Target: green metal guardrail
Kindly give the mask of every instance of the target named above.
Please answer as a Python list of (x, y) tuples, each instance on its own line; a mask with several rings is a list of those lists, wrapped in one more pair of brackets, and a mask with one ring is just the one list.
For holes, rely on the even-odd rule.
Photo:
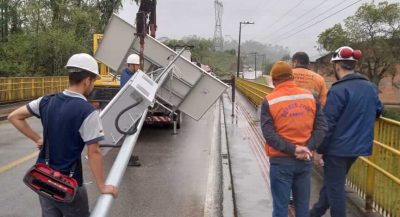
[(68, 87), (68, 77), (64, 76), (51, 76), (47, 77), (0, 77), (0, 104), (11, 103), (20, 101), (24, 101), (34, 99), (44, 95), (61, 91)]
[[(385, 118), (379, 118), (376, 122), (375, 126), (373, 155), (369, 157), (361, 157), (356, 161), (348, 175), (347, 183), (352, 188), (366, 201), (365, 208), (366, 211), (376, 211), (384, 216), (391, 217), (400, 217), (400, 122)], [(236, 87), (256, 106), (260, 105), (266, 94), (272, 92), (273, 88), (265, 85), (236, 78)]]

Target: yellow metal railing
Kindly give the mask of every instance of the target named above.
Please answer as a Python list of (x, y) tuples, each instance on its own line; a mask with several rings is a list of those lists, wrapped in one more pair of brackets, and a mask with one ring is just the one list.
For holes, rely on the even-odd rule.
[[(385, 216), (396, 217), (400, 217), (400, 122), (385, 118), (379, 118), (376, 122), (375, 127), (373, 151), (373, 155), (368, 157), (360, 157), (354, 164), (348, 175), (348, 183), (366, 202), (365, 208), (368, 212), (374, 210)], [(250, 101), (256, 105), (260, 105), (266, 94), (271, 92), (274, 88), (257, 83), (236, 78), (236, 86)]]
[(0, 77), (0, 104), (7, 103), (22, 101), (30, 100), (48, 94), (63, 91), (68, 85), (68, 77), (64, 76), (52, 76), (50, 77)]
[(373, 155), (369, 157), (360, 157), (353, 166), (348, 176), (348, 182), (352, 188), (356, 190), (359, 195), (366, 200), (366, 210), (371, 211), (374, 209), (384, 216), (396, 217), (400, 217), (400, 122), (384, 118), (381, 118), (376, 121), (374, 139)]
[(245, 79), (236, 78), (235, 82), (236, 84), (236, 88), (240, 90), (243, 94), (245, 94), (252, 103), (256, 105), (261, 105), (261, 104), (267, 93), (268, 93), (272, 92), (273, 88), (262, 84), (257, 83), (244, 80)]

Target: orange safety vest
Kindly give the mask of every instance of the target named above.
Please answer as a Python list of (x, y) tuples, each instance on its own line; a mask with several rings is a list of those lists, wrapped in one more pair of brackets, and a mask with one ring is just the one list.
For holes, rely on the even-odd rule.
[[(292, 81), (286, 81), (276, 86), (273, 92), (265, 97), (268, 102), (270, 113), (273, 120), (276, 132), (285, 140), (297, 145), (305, 146), (312, 134), (317, 107), (315, 99), (312, 93), (306, 89), (300, 88)], [(268, 156), (275, 157), (289, 157), (289, 155), (276, 150), (267, 144), (266, 145), (266, 152)]]
[(327, 89), (324, 78), (320, 75), (312, 71), (305, 68), (294, 68), (293, 71), (294, 80), (297, 85), (302, 88), (309, 90), (314, 94), (316, 94), (319, 98), (321, 105), (324, 106), (326, 102), (327, 94)]

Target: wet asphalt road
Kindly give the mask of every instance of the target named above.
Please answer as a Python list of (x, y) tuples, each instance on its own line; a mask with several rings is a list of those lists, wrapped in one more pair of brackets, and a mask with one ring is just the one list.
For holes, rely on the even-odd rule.
[[(208, 169), (208, 161), (212, 131), (213, 115), (213, 108), (198, 123), (186, 116), (178, 135), (172, 135), (172, 130), (158, 127), (147, 127), (143, 128), (137, 144), (133, 152), (140, 156), (142, 167), (128, 167), (121, 185), (119, 196), (115, 202), (109, 217), (181, 217), (198, 217), (203, 216), (204, 203), (206, 192)], [(34, 163), (34, 158), (0, 174), (0, 185), (3, 189), (0, 198), (0, 217), (35, 217), (40, 216), (40, 207), (36, 195), (22, 183), (22, 178), (26, 170)], [(30, 154), (36, 150), (33, 144), (19, 133), (7, 122), (3, 120), (0, 124), (0, 168), (15, 160)], [(93, 182), (86, 160), (84, 162), (85, 183), (88, 189), (91, 209), (99, 193)], [(104, 158), (107, 171), (111, 166), (113, 161), (119, 150), (114, 148)], [(29, 121), (37, 131), (41, 129), (39, 120), (32, 117)]]

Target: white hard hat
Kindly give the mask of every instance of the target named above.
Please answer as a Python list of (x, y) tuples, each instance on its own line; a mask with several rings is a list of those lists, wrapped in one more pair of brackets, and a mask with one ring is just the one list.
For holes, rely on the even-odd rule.
[(132, 54), (128, 56), (127, 59), (127, 64), (135, 64), (139, 65), (140, 63), (140, 57), (136, 54)]
[(331, 61), (332, 62), (347, 60), (352, 61), (357, 61), (362, 58), (362, 54), (360, 50), (354, 50), (350, 47), (346, 46), (344, 46), (337, 49), (332, 56)]
[(78, 53), (80, 54), (75, 54), (70, 57), (65, 67), (70, 71), (68, 72), (77, 72), (76, 68), (77, 69), (83, 70), (90, 72), (94, 74), (99, 78), (100, 78), (99, 74), (98, 65), (97, 61), (90, 55), (85, 53)]

